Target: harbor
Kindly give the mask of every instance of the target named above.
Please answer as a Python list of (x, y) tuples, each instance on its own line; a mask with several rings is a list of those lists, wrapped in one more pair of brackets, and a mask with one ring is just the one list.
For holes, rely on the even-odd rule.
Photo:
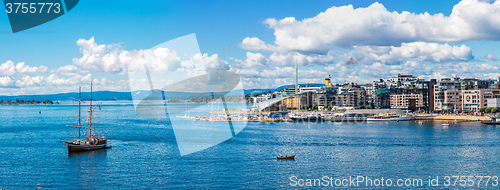
[[(66, 101), (59, 106), (47, 105), (27, 106), (4, 106), (0, 113), (0, 117), (4, 122), (0, 123), (2, 155), (10, 155), (0, 160), (1, 168), (0, 181), (9, 182), (3, 189), (36, 189), (36, 183), (46, 189), (74, 189), (76, 184), (92, 189), (140, 189), (144, 187), (154, 189), (161, 189), (165, 180), (169, 180), (170, 188), (201, 187), (219, 184), (221, 189), (236, 189), (244, 182), (249, 189), (273, 189), (280, 185), (287, 186), (291, 175), (298, 175), (297, 171), (320, 177), (326, 174), (340, 176), (346, 173), (356, 173), (360, 164), (365, 164), (363, 174), (370, 176), (392, 175), (397, 176), (407, 172), (417, 176), (426, 176), (430, 171), (438, 175), (454, 172), (467, 172), (471, 170), (492, 175), (500, 170), (496, 164), (500, 152), (498, 128), (494, 125), (484, 125), (478, 122), (461, 122), (453, 124), (449, 119), (449, 126), (442, 126), (447, 121), (419, 120), (407, 122), (332, 122), (328, 121), (318, 122), (249, 122), (243, 130), (232, 138), (213, 147), (185, 156), (180, 156), (174, 130), (168, 124), (168, 119), (147, 119), (137, 116), (132, 105), (119, 102), (103, 102), (101, 111), (94, 115), (96, 134), (106, 134), (108, 145), (114, 145), (111, 149), (69, 154), (67, 149), (55, 141), (79, 136), (75, 131), (65, 125), (79, 123), (75, 119), (66, 115), (78, 115), (78, 101)], [(215, 126), (209, 130), (224, 129), (229, 125), (225, 122), (214, 122), (173, 117), (176, 123), (190, 133), (206, 132), (206, 126)], [(198, 112), (190, 112), (190, 115), (204, 115), (209, 116), (210, 108)], [(185, 104), (174, 104), (172, 109), (185, 110)], [(286, 156), (297, 155), (292, 159), (277, 159), (279, 155)], [(127, 180), (138, 173), (145, 177), (139, 177), (133, 180)], [(89, 102), (82, 109), (82, 114), (88, 109)], [(247, 181), (261, 181), (263, 184), (249, 183)], [(420, 167), (431, 168), (428, 170), (414, 170)], [(183, 180), (196, 175), (196, 180)], [(315, 114), (327, 114), (327, 112), (315, 112)], [(43, 164), (49, 167), (35, 167)], [(37, 113), (42, 108), (42, 115)], [(236, 126), (243, 123), (232, 123)]]
[(478, 122), (491, 120), (490, 116), (461, 115), (455, 114), (404, 114), (401, 110), (381, 109), (373, 109), (369, 110), (350, 110), (341, 113), (337, 112), (325, 112), (303, 111), (295, 112), (291, 111), (283, 112), (272, 112), (270, 111), (258, 112), (247, 110), (210, 111), (208, 116), (197, 116), (177, 115), (176, 118), (187, 119), (197, 121), (222, 122), (321, 122), (325, 121), (336, 122), (353, 122), (376, 121), (397, 121), (420, 120), (452, 121), (473, 122)]

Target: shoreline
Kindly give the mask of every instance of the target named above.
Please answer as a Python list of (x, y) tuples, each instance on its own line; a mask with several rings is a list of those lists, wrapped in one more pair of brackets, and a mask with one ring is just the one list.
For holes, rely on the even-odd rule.
[(415, 117), (415, 120), (449, 120), (466, 121), (480, 121), (491, 120), (490, 116), (471, 116), (453, 115), (437, 115), (439, 116), (423, 117)]

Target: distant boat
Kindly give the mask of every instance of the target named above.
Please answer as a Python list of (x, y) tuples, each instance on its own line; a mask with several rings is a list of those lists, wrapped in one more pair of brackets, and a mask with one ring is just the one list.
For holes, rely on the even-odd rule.
[(480, 123), (484, 124), (495, 125), (500, 125), (500, 116), (494, 116), (490, 118), (492, 119), (490, 120), (483, 121)]
[(325, 120), (320, 116), (318, 115), (309, 114), (311, 115), (304, 115), (292, 114), (288, 117), (293, 121), (300, 122), (321, 122)]
[(268, 118), (266, 119), (261, 119), (260, 122), (281, 122), (284, 120), (280, 119), (276, 119)]
[(412, 119), (412, 117), (411, 116), (407, 116), (395, 115), (387, 113), (386, 115), (380, 115), (369, 117), (365, 120), (370, 121), (408, 121)]
[(285, 159), (294, 159), (295, 155), (290, 155), (292, 156), (280, 156), (276, 158), (278, 159), (282, 159), (280, 160)]
[[(79, 92), (79, 99), (74, 99), (79, 102), (79, 107), (78, 126), (71, 125), (67, 125), (70, 127), (74, 127), (78, 128), (78, 138), (73, 141), (61, 142), (62, 144), (67, 145), (68, 152), (78, 152), (91, 151), (95, 150), (111, 148), (111, 145), (107, 145), (107, 138), (103, 135), (95, 135), (97, 134), (92, 135), (92, 114), (94, 110), (98, 105), (100, 110), (100, 103), (92, 107), (92, 82), (91, 84), (90, 103), (89, 118), (85, 118), (81, 117), (81, 111), (80, 107), (82, 102), (86, 103), (81, 100), (81, 86)], [(81, 137), (81, 128), (89, 129), (88, 137), (83, 139)], [(87, 127), (81, 126), (81, 119), (89, 119), (89, 126)]]

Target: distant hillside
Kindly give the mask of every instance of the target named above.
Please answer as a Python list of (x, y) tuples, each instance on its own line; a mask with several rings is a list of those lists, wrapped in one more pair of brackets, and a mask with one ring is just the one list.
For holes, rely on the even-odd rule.
[[(43, 101), (48, 99), (52, 101), (62, 101), (73, 100), (73, 98), (78, 98), (78, 92), (73, 92), (69, 93), (50, 94), (42, 95), (29, 95), (7, 96), (0, 96), (0, 100), (9, 101), (14, 101), (17, 99), (22, 100), (26, 100)], [(93, 100), (107, 101), (112, 100), (132, 100), (131, 92), (125, 92), (103, 91), (93, 92)], [(179, 99), (187, 99), (195, 97), (205, 97), (210, 96), (210, 93), (172, 92), (167, 92), (165, 99), (173, 99), (171, 98)], [(246, 89), (244, 94), (252, 94), (277, 91), (282, 89), (294, 87), (294, 85), (287, 85), (272, 89)], [(82, 100), (90, 100), (90, 92), (82, 92)], [(308, 84), (314, 86), (321, 86), (321, 84)], [(135, 91), (133, 93), (143, 92), (141, 91)]]
[[(0, 96), (0, 100), (9, 101), (7, 100), (15, 101), (16, 99), (25, 100), (30, 100), (41, 101), (49, 99), (49, 100), (54, 101), (59, 101), (74, 100), (71, 98), (78, 98), (78, 93), (76, 92), (72, 92), (70, 93), (51, 94), (41, 95), (29, 95), (7, 96)], [(131, 100), (131, 96), (130, 92), (122, 92), (104, 91), (100, 91), (98, 92), (94, 92), (93, 95), (93, 100)], [(89, 100), (90, 98), (90, 92), (82, 92), (82, 100)]]

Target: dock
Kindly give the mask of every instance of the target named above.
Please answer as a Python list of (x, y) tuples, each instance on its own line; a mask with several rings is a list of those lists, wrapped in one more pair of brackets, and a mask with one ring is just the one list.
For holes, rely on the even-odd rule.
[(326, 119), (332, 122), (362, 122), (366, 121), (366, 117), (333, 117), (328, 119)]
[(481, 121), (490, 120), (490, 117), (486, 116), (472, 116), (454, 115), (440, 115), (436, 116), (431, 116), (421, 117), (417, 116), (416, 115), (415, 120), (449, 120), (466, 121)]

